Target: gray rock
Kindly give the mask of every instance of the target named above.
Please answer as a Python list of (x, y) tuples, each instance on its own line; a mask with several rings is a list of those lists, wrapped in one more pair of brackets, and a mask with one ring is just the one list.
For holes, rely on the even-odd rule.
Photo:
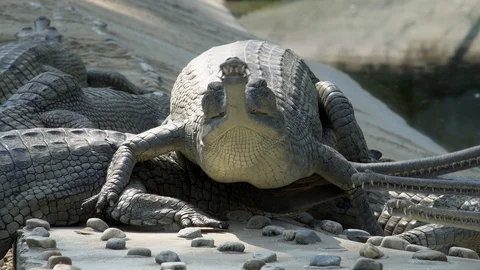
[(25, 238), (26, 244), (27, 242), (28, 247), (32, 247), (51, 248), (55, 248), (56, 246), (56, 241), (52, 239), (47, 237), (33, 236), (29, 236)]
[(264, 266), (259, 270), (285, 270), (285, 268), (281, 266), (274, 266), (270, 265), (266, 265)]
[(191, 241), (191, 247), (214, 247), (214, 239), (206, 237), (198, 237), (200, 238), (196, 238)]
[(126, 243), (125, 239), (121, 238), (111, 238), (107, 240), (106, 247), (107, 249), (118, 250), (124, 249), (126, 245)]
[(47, 260), (52, 256), (60, 256), (62, 255), (61, 252), (53, 250), (48, 250), (43, 252), (39, 255), (39, 258), (42, 260)]
[(436, 261), (447, 261), (447, 258), (445, 254), (439, 251), (431, 250), (421, 250), (414, 253), (413, 252), (412, 259), (413, 259)]
[(405, 250), (406, 246), (408, 246), (410, 243), (407, 241), (401, 238), (394, 236), (387, 236), (383, 238), (381, 243), (380, 246), (382, 247), (400, 250)]
[(478, 254), (474, 251), (470, 249), (466, 248), (458, 247), (451, 247), (449, 250), (448, 255), (451, 256), (466, 258), (475, 259), (480, 259)]
[(101, 236), (101, 240), (104, 241), (105, 241), (112, 238), (125, 238), (126, 236), (126, 234), (122, 231), (120, 229), (114, 228), (109, 228), (105, 230)]
[(366, 258), (359, 258), (356, 262), (352, 269), (353, 270), (383, 270), (383, 264), (380, 262), (372, 259)]
[(246, 222), (254, 215), (250, 212), (239, 210), (234, 210), (236, 211), (231, 211), (227, 213), (227, 219), (231, 221), (240, 222)]
[(95, 230), (95, 231), (102, 232), (103, 232), (110, 227), (101, 219), (97, 218), (89, 218), (86, 223), (86, 226)]
[(271, 224), (271, 219), (267, 217), (259, 215), (254, 215), (256, 216), (252, 216), (248, 221), (246, 227), (248, 229), (261, 229), (265, 227), (266, 226)]
[(278, 226), (272, 225), (268, 225), (262, 229), (262, 235), (265, 236), (275, 236), (283, 234), (283, 233), (285, 230), (285, 228)]
[(151, 257), (151, 250), (149, 248), (145, 248), (135, 247), (137, 248), (132, 248), (128, 251), (127, 255), (130, 256), (136, 256), (147, 257)]
[(384, 253), (371, 243), (365, 243), (359, 251), (360, 256), (368, 258), (375, 259), (380, 258), (384, 256)]
[(190, 228), (185, 228), (180, 230), (177, 234), (177, 237), (185, 238), (188, 239), (192, 239), (200, 237), (202, 237), (202, 234), (201, 229), (197, 228), (189, 227)]
[(164, 262), (166, 263), (162, 263), (160, 269), (163, 270), (185, 270), (186, 268), (186, 264), (183, 262)]
[(412, 244), (410, 244), (405, 247), (405, 251), (414, 252), (421, 250), (432, 250), (429, 248), (424, 246)]
[(375, 246), (380, 246), (381, 243), (384, 237), (382, 236), (373, 236), (369, 237), (369, 238), (366, 243), (370, 243), (374, 245)]
[(264, 261), (261, 259), (250, 259), (246, 261), (243, 266), (243, 269), (248, 270), (259, 270), (264, 266), (266, 265), (265, 261)]
[(312, 257), (310, 261), (310, 266), (319, 266), (323, 267), (328, 266), (339, 266), (341, 261), (341, 259), (339, 256), (329, 255), (317, 255), (313, 257)]
[(33, 218), (31, 219), (26, 220), (26, 229), (31, 230), (37, 227), (42, 227), (49, 231), (50, 227), (50, 224), (46, 221), (41, 219)]
[(296, 236), (297, 231), (293, 230), (285, 230), (282, 234), (284, 240), (287, 241), (293, 241), (295, 238), (295, 234)]
[(313, 231), (311, 230), (298, 230), (295, 235), (295, 242), (298, 244), (306, 245), (318, 242), (322, 242), (321, 241), (320, 237)]
[(253, 254), (253, 258), (257, 259), (261, 259), (267, 263), (272, 262), (278, 261), (277, 260), (277, 255), (275, 252), (269, 251), (259, 251), (261, 252), (256, 252)]
[(63, 264), (58, 264), (52, 269), (57, 270), (80, 270), (82, 269), (71, 265)]
[(357, 229), (347, 229), (342, 232), (347, 236), (347, 239), (358, 242), (365, 243), (370, 235), (371, 234), (363, 230)]
[(217, 250), (221, 252), (244, 252), (245, 248), (244, 244), (243, 244), (239, 242), (229, 242), (231, 241), (223, 243), (219, 246), (218, 246)]
[(50, 235), (50, 233), (43, 227), (38, 227), (34, 228), (31, 232), (30, 235), (35, 236), (49, 237)]
[(341, 234), (343, 230), (343, 226), (339, 223), (334, 221), (328, 220), (322, 220), (319, 225), (320, 229), (327, 232), (337, 235)]
[(71, 258), (64, 256), (50, 256), (47, 262), (47, 268), (50, 269), (51, 269), (58, 264), (72, 265), (72, 261)]
[(158, 264), (162, 264), (168, 262), (179, 262), (181, 261), (178, 255), (174, 252), (170, 250), (160, 252), (157, 256), (156, 254), (155, 260)]

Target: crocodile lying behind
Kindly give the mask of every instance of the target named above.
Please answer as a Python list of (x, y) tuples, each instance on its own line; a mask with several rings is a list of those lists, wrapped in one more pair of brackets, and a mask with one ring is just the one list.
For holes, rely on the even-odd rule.
[[(363, 190), (392, 190), (464, 195), (478, 195), (480, 181), (411, 178), (407, 176), (430, 177), (479, 165), (480, 147), (473, 148), (448, 156), (399, 162), (370, 163), (375, 161), (370, 154), (361, 131), (356, 122), (352, 106), (343, 94), (332, 83), (319, 81), (304, 62), (293, 52), (265, 42), (251, 40), (243, 41), (212, 48), (191, 61), (180, 74), (172, 90), (170, 115), (163, 125), (135, 136), (122, 144), (114, 155), (108, 171), (106, 183), (97, 199), (97, 210), (117, 203), (119, 193), (129, 182), (130, 173), (137, 163), (174, 151), (200, 167), (208, 176), (216, 181), (226, 183), (247, 182), (260, 189), (277, 189), (292, 185), (307, 186), (332, 185), (339, 189), (349, 200), (359, 226), (374, 234), (383, 234)], [(443, 212), (430, 221), (445, 219), (447, 224), (469, 230), (478, 230), (479, 214), (471, 220), (466, 213), (456, 213), (458, 219), (446, 218), (447, 213)], [(284, 212), (301, 210), (302, 206), (295, 204), (282, 206)], [(405, 212), (413, 215), (417, 213), (406, 205)], [(315, 205), (318, 197), (311, 200), (306, 209)], [(338, 192), (331, 195), (338, 198)]]
[[(214, 48), (201, 55), (186, 67), (178, 79), (173, 93), (171, 114), (166, 124), (135, 136), (102, 130), (33, 129), (8, 131), (0, 134), (1, 149), (0, 196), (0, 256), (7, 250), (15, 237), (15, 232), (28, 217), (45, 218), (54, 225), (73, 224), (93, 215), (105, 205), (107, 215), (121, 222), (136, 225), (168, 224), (176, 222), (184, 226), (202, 226), (225, 227), (224, 219), (227, 211), (246, 210), (258, 213), (291, 215), (321, 204), (327, 200), (345, 196), (351, 200), (361, 226), (377, 234), (383, 233), (370, 209), (360, 184), (365, 183), (365, 188), (384, 189), (388, 183), (393, 190), (424, 190), (427, 185), (429, 192), (475, 195), (479, 193), (479, 184), (471, 181), (458, 181), (453, 188), (444, 186), (452, 181), (415, 179), (418, 183), (399, 185), (413, 179), (402, 177), (395, 177), (362, 171), (370, 170), (390, 174), (403, 173), (414, 175), (424, 170), (423, 175), (441, 174), (477, 165), (480, 155), (478, 149), (429, 160), (370, 164), (351, 161), (369, 162), (376, 161), (368, 150), (361, 131), (356, 123), (350, 103), (335, 86), (326, 82), (319, 82), (301, 59), (290, 51), (259, 41), (245, 41)], [(217, 181), (255, 180), (256, 175), (241, 176), (250, 169), (258, 169), (261, 181), (251, 183), (222, 183)], [(249, 159), (254, 152), (259, 168)], [(108, 182), (98, 196), (106, 177)], [(220, 139), (211, 140), (216, 131)], [(211, 168), (212, 160), (220, 166)], [(298, 176), (294, 181), (285, 176)], [(221, 66), (221, 78), (216, 77)], [(112, 182), (112, 174), (119, 178)], [(82, 201), (91, 196), (88, 200), (80, 207)], [(278, 168), (289, 169), (279, 173)], [(101, 204), (94, 208), (98, 198)], [(219, 159), (215, 153), (224, 155)], [(287, 130), (290, 135), (282, 136)]]

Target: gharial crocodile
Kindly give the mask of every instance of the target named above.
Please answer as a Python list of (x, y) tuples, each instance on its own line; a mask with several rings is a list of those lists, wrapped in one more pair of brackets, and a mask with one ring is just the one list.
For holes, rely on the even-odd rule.
[[(364, 190), (393, 190), (456, 195), (478, 195), (480, 181), (411, 178), (407, 176), (430, 177), (479, 165), (480, 147), (476, 147), (448, 156), (398, 162), (374, 162), (355, 118), (353, 108), (345, 96), (331, 83), (318, 80), (301, 58), (291, 51), (263, 41), (248, 40), (212, 48), (191, 61), (181, 72), (172, 90), (170, 114), (163, 125), (140, 134), (124, 142), (117, 150), (108, 169), (107, 179), (101, 193), (91, 200), (97, 200), (96, 208), (100, 211), (107, 205), (115, 205), (120, 193), (127, 184), (135, 164), (173, 151), (200, 167), (207, 175), (216, 181), (226, 183), (246, 182), (258, 188), (275, 190), (280, 188), (291, 190), (291, 194), (283, 193), (283, 197), (296, 196), (294, 191), (311, 188), (318, 185), (333, 186), (339, 190), (331, 195), (337, 198), (340, 191), (347, 198), (359, 226), (374, 234), (384, 234), (369, 206)], [(428, 219), (432, 209), (416, 208), (402, 201), (396, 201), (388, 206), (398, 206), (400, 212), (414, 216), (420, 213), (427, 213), (423, 220), (430, 222), (441, 220), (445, 224), (468, 230), (479, 230), (479, 213), (456, 212), (453, 218), (444, 210)], [(295, 203), (290, 205), (277, 201), (277, 206), (267, 211), (282, 212), (305, 210), (319, 204), (319, 196), (305, 204)], [(459, 241), (472, 236), (474, 232), (445, 238), (444, 241)], [(421, 237), (411, 240), (423, 243)]]
[[(94, 204), (100, 199), (97, 209), (106, 209), (105, 213), (119, 221), (135, 225), (167, 224), (177, 222), (184, 226), (204, 226), (225, 227), (224, 219), (227, 211), (244, 210), (268, 214), (292, 214), (317, 206), (330, 199), (347, 196), (351, 201), (360, 225), (377, 235), (383, 233), (369, 207), (362, 188), (385, 189), (389, 182), (391, 190), (424, 190), (428, 187), (428, 192), (477, 195), (480, 189), (478, 182), (417, 179), (384, 175), (363, 171), (370, 170), (390, 174), (398, 173), (431, 175), (446, 173), (478, 164), (480, 150), (475, 148), (434, 159), (425, 159), (403, 162), (375, 163), (357, 163), (352, 161), (368, 162), (375, 161), (368, 150), (361, 131), (356, 123), (350, 103), (333, 84), (318, 81), (301, 59), (292, 52), (261, 41), (244, 41), (213, 48), (192, 61), (182, 72), (172, 93), (171, 113), (166, 124), (138, 135), (130, 135), (112, 131), (73, 129), (39, 129), (17, 130), (0, 133), (0, 158), (1, 164), (0, 179), (0, 257), (4, 254), (15, 237), (15, 232), (28, 217), (44, 218), (54, 225), (66, 225), (75, 223), (95, 214)], [(246, 171), (256, 169), (262, 182), (246, 183), (222, 183), (218, 181), (255, 180), (255, 175), (242, 176)], [(249, 154), (254, 154), (257, 163), (265, 166), (260, 168), (251, 162)], [(162, 144), (163, 148), (151, 148), (153, 142)], [(217, 168), (211, 167), (212, 161), (217, 162)], [(220, 134), (220, 140), (211, 137)], [(217, 77), (219, 65), (221, 78)], [(106, 178), (107, 182), (98, 195)], [(215, 157), (218, 152), (223, 158)]]

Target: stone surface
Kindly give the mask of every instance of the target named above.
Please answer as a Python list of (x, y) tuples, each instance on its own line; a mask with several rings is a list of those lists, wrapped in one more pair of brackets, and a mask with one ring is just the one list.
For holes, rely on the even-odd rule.
[(474, 251), (470, 249), (466, 248), (458, 247), (452, 247), (449, 249), (448, 256), (452, 256), (465, 258), (476, 259), (480, 259), (478, 254)]
[(54, 265), (56, 266), (52, 268), (55, 270), (81, 270), (81, 268), (71, 265), (65, 264), (58, 264), (56, 265)]
[(258, 215), (254, 215), (256, 216), (252, 216), (248, 221), (246, 227), (248, 229), (261, 229), (265, 227), (266, 226), (271, 224), (271, 219), (267, 217)]
[(187, 269), (186, 266), (187, 265), (183, 262), (164, 262), (163, 264), (162, 262), (160, 269), (163, 270), (182, 270)]
[(380, 246), (383, 247), (400, 250), (405, 250), (406, 246), (408, 246), (410, 243), (407, 241), (398, 237), (394, 236), (387, 236), (383, 238), (381, 243)]
[(343, 226), (339, 223), (334, 221), (328, 220), (322, 220), (319, 225), (320, 229), (327, 232), (337, 235), (343, 232)]
[(37, 227), (42, 227), (49, 231), (50, 227), (50, 224), (46, 221), (41, 219), (33, 218), (31, 219), (26, 220), (26, 229), (31, 230)]
[(102, 232), (103, 232), (110, 227), (101, 219), (99, 218), (89, 218), (86, 223), (86, 226), (95, 230), (95, 231)]
[(368, 240), (363, 240), (367, 237), (371, 236), (369, 233), (363, 230), (357, 229), (347, 229), (343, 231), (343, 234), (350, 240), (364, 243)]
[(245, 246), (243, 243), (239, 242), (232, 242), (228, 241), (230, 242), (225, 242), (218, 246), (217, 250), (221, 252), (244, 252), (245, 248)]
[(47, 260), (52, 256), (62, 256), (62, 253), (58, 251), (54, 250), (46, 250), (48, 251), (43, 251), (39, 256), (40, 259), (43, 260)]
[(321, 267), (332, 266), (339, 266), (341, 261), (341, 257), (332, 255), (317, 255), (313, 257), (312, 257), (310, 261), (310, 266), (317, 266)]
[(71, 258), (64, 256), (50, 256), (47, 262), (47, 268), (50, 269), (55, 268), (53, 267), (59, 264), (72, 265), (72, 261)]
[(170, 250), (165, 250), (167, 251), (163, 251), (156, 255), (155, 259), (156, 263), (161, 264), (168, 262), (179, 262), (181, 261), (178, 255), (174, 252)]
[(151, 250), (148, 248), (135, 247), (130, 249), (129, 250), (127, 254), (129, 256), (136, 256), (147, 257), (151, 257)]
[(43, 227), (37, 227), (33, 229), (30, 234), (31, 236), (35, 236), (48, 237), (50, 236), (50, 233)]
[(108, 228), (102, 233), (101, 238), (102, 241), (107, 241), (108, 239), (115, 238), (125, 238), (126, 236), (126, 234), (124, 232), (117, 228)]
[(126, 243), (125, 239), (121, 238), (109, 238), (106, 243), (106, 247), (107, 249), (118, 250), (125, 249), (126, 245)]
[(439, 251), (431, 250), (421, 250), (414, 253), (413, 252), (412, 259), (413, 259), (436, 261), (447, 261), (447, 258), (445, 254)]
[(285, 228), (278, 226), (272, 225), (268, 225), (262, 229), (262, 235), (265, 236), (273, 236), (282, 235), (285, 230)]
[(359, 252), (360, 256), (368, 258), (375, 259), (380, 258), (384, 256), (384, 253), (371, 243), (365, 243), (362, 247)]
[(353, 270), (383, 270), (383, 264), (379, 261), (367, 258), (359, 258), (356, 262), (352, 269)]
[(410, 244), (405, 247), (405, 251), (414, 252), (421, 250), (429, 250), (431, 249), (427, 247), (414, 244)]
[(275, 252), (269, 251), (259, 251), (261, 252), (256, 252), (253, 254), (253, 258), (258, 259), (260, 259), (266, 262), (266, 263), (273, 262), (277, 261), (277, 255)]
[(259, 270), (285, 270), (285, 268), (281, 266), (266, 265), (264, 266)]
[(56, 241), (53, 239), (47, 237), (33, 236), (29, 236), (25, 238), (28, 247), (32, 247), (51, 248), (55, 248), (56, 246)]
[(313, 231), (309, 230), (300, 230), (296, 232), (295, 237), (295, 242), (298, 244), (306, 245), (311, 244), (318, 242), (321, 242), (321, 240), (319, 236)]
[(287, 241), (293, 241), (295, 238), (297, 232), (294, 230), (285, 230), (282, 234), (284, 240)]
[(195, 238), (202, 237), (202, 234), (201, 229), (197, 228), (189, 227), (190, 228), (185, 228), (180, 230), (177, 234), (177, 237), (189, 239), (193, 239)]
[(257, 259), (253, 258), (255, 259), (250, 259), (246, 261), (243, 265), (243, 269), (248, 270), (260, 270), (264, 265), (265, 267), (266, 263), (264, 260), (261, 259)]
[(250, 212), (239, 210), (234, 210), (236, 211), (231, 211), (227, 213), (227, 219), (231, 221), (240, 222), (246, 222), (254, 215)]
[(198, 237), (200, 238), (196, 238), (191, 241), (191, 247), (214, 247), (214, 239), (207, 237)]
[(376, 246), (380, 246), (381, 243), (384, 237), (382, 236), (371, 236), (367, 241), (366, 243), (370, 243)]

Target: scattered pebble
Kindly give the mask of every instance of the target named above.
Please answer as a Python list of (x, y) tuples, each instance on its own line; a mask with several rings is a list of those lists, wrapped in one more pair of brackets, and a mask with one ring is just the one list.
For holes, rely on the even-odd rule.
[(103, 232), (110, 227), (101, 219), (97, 218), (89, 218), (86, 223), (86, 226), (95, 230), (95, 231), (102, 232)]
[(451, 247), (449, 250), (448, 255), (451, 256), (466, 258), (475, 259), (480, 259), (478, 254), (474, 251), (470, 249), (466, 248), (458, 247)]
[(196, 238), (191, 241), (191, 247), (214, 247), (214, 239), (206, 237), (198, 237), (200, 238)]
[(319, 225), (321, 230), (337, 235), (341, 234), (343, 230), (343, 226), (339, 223), (334, 221), (328, 220), (322, 220)]
[(380, 262), (372, 259), (366, 258), (359, 258), (356, 262), (352, 269), (353, 270), (383, 270), (383, 264)]
[(376, 246), (380, 246), (381, 243), (384, 237), (382, 236), (373, 236), (369, 237), (369, 238), (366, 243), (370, 243)]
[(31, 230), (37, 227), (42, 227), (46, 229), (46, 230), (50, 230), (50, 224), (46, 221), (41, 219), (34, 218), (26, 220), (26, 229)]
[(298, 230), (295, 235), (295, 242), (298, 244), (306, 245), (318, 242), (321, 242), (321, 240), (319, 236), (313, 231), (309, 230)]
[(166, 262), (161, 264), (161, 270), (182, 270), (186, 269), (186, 264), (183, 262)]
[(162, 264), (168, 262), (179, 262), (181, 261), (178, 255), (174, 252), (170, 250), (160, 252), (157, 256), (156, 254), (155, 260), (158, 264)]
[(246, 227), (248, 229), (261, 229), (265, 227), (266, 226), (271, 224), (271, 219), (267, 217), (259, 215), (254, 215), (256, 216), (252, 216), (248, 221)]
[(285, 230), (282, 235), (284, 240), (287, 241), (293, 241), (295, 238), (295, 234), (296, 236), (297, 231), (293, 230)]
[(261, 259), (250, 259), (246, 261), (243, 266), (243, 269), (248, 270), (259, 270), (264, 266), (266, 265), (265, 261), (264, 261)]
[(107, 249), (118, 250), (124, 249), (126, 247), (126, 243), (125, 239), (121, 238), (111, 238), (107, 240), (106, 247)]
[(430, 250), (430, 248), (423, 246), (414, 244), (410, 244), (405, 247), (405, 251), (414, 252), (421, 250)]
[(243, 244), (239, 242), (229, 242), (231, 241), (223, 243), (222, 244), (218, 246), (217, 250), (221, 252), (244, 252), (245, 248), (244, 244)]
[(380, 258), (384, 256), (384, 253), (371, 243), (365, 243), (359, 251), (360, 256), (368, 258), (375, 259)]
[(39, 258), (42, 260), (47, 260), (52, 256), (62, 256), (61, 252), (53, 250), (49, 250), (42, 252), (39, 256)]
[(35, 236), (49, 237), (50, 235), (50, 233), (43, 227), (37, 227), (35, 228), (34, 228), (30, 234), (30, 235)]
[(55, 248), (56, 246), (56, 241), (52, 239), (47, 237), (33, 236), (29, 236), (25, 238), (27, 244), (29, 248), (33, 247), (50, 248)]
[(341, 257), (332, 255), (317, 255), (313, 257), (312, 257), (310, 261), (310, 266), (323, 266), (321, 267), (330, 266), (339, 266), (341, 261)]
[(283, 233), (285, 230), (285, 228), (278, 226), (272, 225), (268, 225), (262, 229), (262, 235), (265, 236), (275, 236), (283, 234)]
[(105, 230), (102, 235), (101, 238), (102, 241), (105, 241), (112, 238), (125, 238), (126, 236), (126, 234), (122, 231), (120, 229), (114, 228), (109, 228)]
[(50, 269), (55, 268), (53, 267), (59, 264), (70, 265), (72, 265), (72, 259), (66, 256), (50, 256), (47, 262), (47, 268)]
[(202, 237), (202, 234), (201, 229), (197, 228), (189, 227), (190, 228), (185, 228), (180, 230), (177, 234), (177, 237), (185, 238), (190, 239), (199, 238), (197, 237)]
[(253, 254), (253, 258), (258, 259), (260, 259), (266, 262), (266, 263), (273, 262), (277, 261), (277, 255), (275, 252), (269, 251), (259, 251), (261, 252), (256, 252)]
[(57, 270), (80, 270), (82, 269), (71, 265), (63, 264), (58, 264), (52, 269)]
[(135, 247), (137, 248), (132, 248), (128, 251), (127, 255), (130, 256), (138, 256), (147, 257), (151, 257), (151, 250), (147, 248)]
[(236, 211), (231, 211), (227, 213), (227, 219), (231, 221), (240, 222), (246, 222), (254, 215), (250, 212), (239, 210), (234, 210)]
[(259, 270), (285, 270), (285, 268), (280, 266), (264, 265), (266, 266), (264, 266)]
[(447, 261), (447, 258), (445, 254), (439, 251), (433, 250), (421, 250), (414, 253), (413, 252), (412, 259), (413, 259), (436, 261)]
[(347, 236), (348, 239), (354, 241), (364, 243), (367, 241), (368, 237), (372, 236), (366, 231), (358, 229), (347, 229), (343, 231), (343, 234)]
[(384, 237), (380, 245), (382, 247), (400, 250), (405, 250), (406, 246), (408, 246), (410, 243), (404, 239), (394, 236), (387, 236), (385, 237)]

